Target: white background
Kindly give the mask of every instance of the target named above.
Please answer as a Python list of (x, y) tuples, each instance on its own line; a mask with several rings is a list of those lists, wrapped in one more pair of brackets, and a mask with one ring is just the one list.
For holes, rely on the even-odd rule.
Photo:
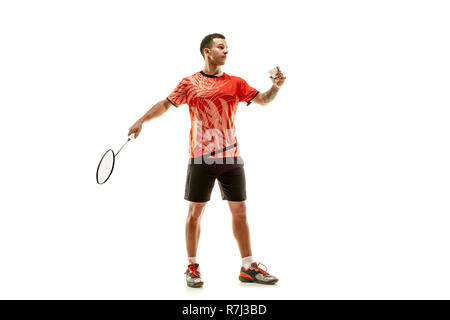
[[(450, 211), (449, 90), (450, 81), (449, 6), (447, 1), (2, 1), (0, 7), (0, 73), (1, 187), (0, 218), (0, 299), (444, 299), (450, 299), (449, 216)], [(202, 69), (204, 63), (198, 48), (204, 35), (217, 32), (226, 35), (230, 55), (222, 71), (241, 77), (261, 92), (271, 88), (267, 71), (278, 64), (288, 79), (275, 100), (268, 107), (240, 105), (236, 118), (237, 132), (247, 175), (248, 211), (254, 257), (281, 279), (276, 286), (243, 285), (237, 280), (241, 260), (232, 232), (230, 214), (216, 184), (204, 216), (198, 255), (205, 284), (203, 289), (186, 289), (184, 275), (186, 264), (184, 229), (188, 203), (183, 199), (188, 153), (189, 118), (187, 106), (172, 108), (160, 118), (146, 124), (139, 138), (129, 143), (119, 156), (114, 174), (105, 185), (97, 186), (94, 174), (99, 160), (106, 148), (118, 149), (126, 140), (128, 128), (156, 102), (165, 98), (182, 78)]]

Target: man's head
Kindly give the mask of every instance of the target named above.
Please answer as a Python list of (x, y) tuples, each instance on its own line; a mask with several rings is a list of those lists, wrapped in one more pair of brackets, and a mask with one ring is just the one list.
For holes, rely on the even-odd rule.
[(212, 62), (217, 65), (221, 65), (225, 64), (226, 57), (228, 53), (228, 48), (225, 40), (225, 36), (217, 33), (213, 33), (215, 34), (210, 34), (205, 37), (202, 41), (200, 47), (200, 51), (204, 59), (208, 59)]

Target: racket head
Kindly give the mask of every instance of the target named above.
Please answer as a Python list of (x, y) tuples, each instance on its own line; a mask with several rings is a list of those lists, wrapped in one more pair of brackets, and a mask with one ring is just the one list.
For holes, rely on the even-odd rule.
[(113, 171), (115, 163), (115, 155), (113, 150), (111, 149), (110, 149), (105, 152), (100, 161), (97, 168), (96, 175), (96, 179), (98, 184), (104, 184), (110, 177)]

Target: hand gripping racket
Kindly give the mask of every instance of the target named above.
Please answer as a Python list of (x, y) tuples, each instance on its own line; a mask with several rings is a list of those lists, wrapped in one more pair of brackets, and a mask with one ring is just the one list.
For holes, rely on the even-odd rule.
[(117, 156), (124, 147), (130, 140), (134, 139), (134, 134), (133, 132), (128, 138), (124, 145), (115, 153), (112, 149), (107, 150), (102, 157), (98, 165), (96, 173), (96, 180), (98, 184), (104, 184), (110, 177), (113, 171), (115, 163), (115, 160)]

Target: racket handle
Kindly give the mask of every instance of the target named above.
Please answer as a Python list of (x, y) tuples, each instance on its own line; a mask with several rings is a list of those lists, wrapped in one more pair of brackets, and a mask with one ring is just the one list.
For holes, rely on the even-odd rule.
[(135, 133), (133, 133), (128, 137), (128, 141), (132, 139), (135, 139)]

